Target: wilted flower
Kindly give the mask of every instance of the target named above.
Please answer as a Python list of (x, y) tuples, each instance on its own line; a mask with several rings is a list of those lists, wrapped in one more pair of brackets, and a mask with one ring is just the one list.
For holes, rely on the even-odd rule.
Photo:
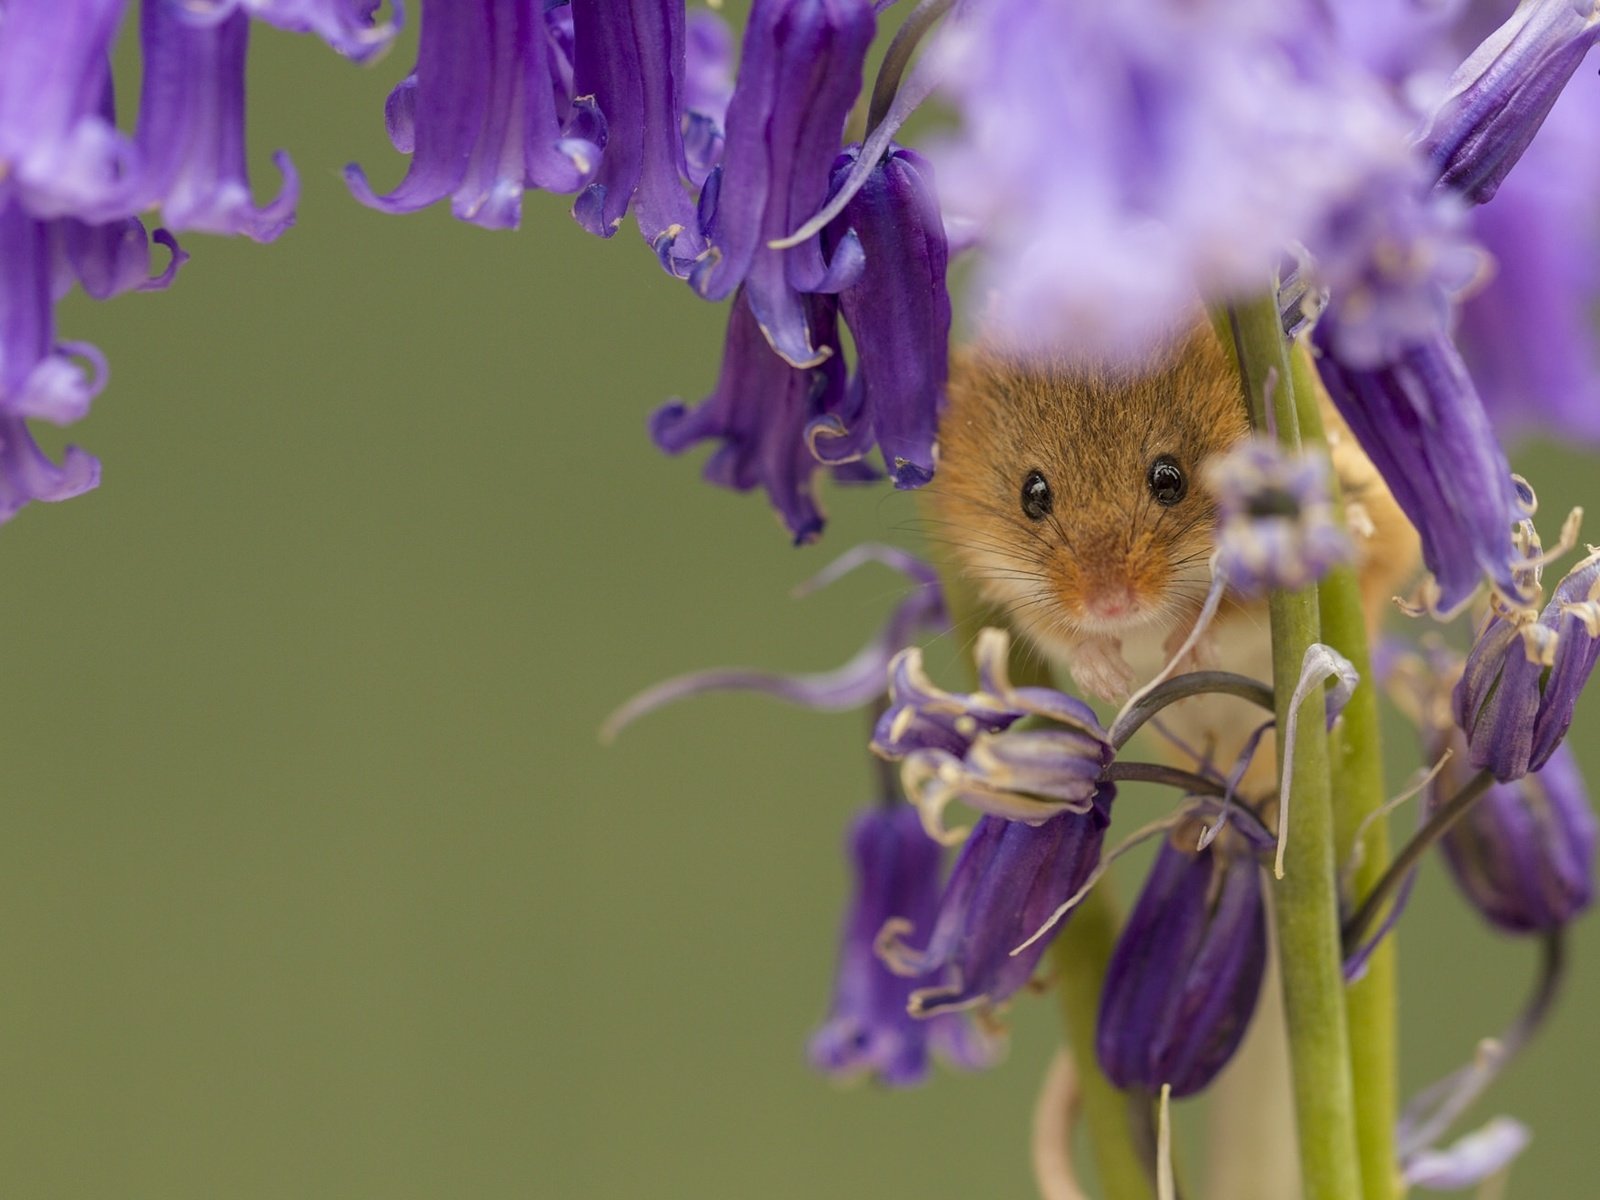
[(988, 815), (980, 818), (964, 845), (940, 899), (938, 913), (923, 949), (913, 949), (909, 939), (924, 932), (905, 921), (889, 921), (880, 934), (879, 951), (891, 969), (912, 979), (932, 975), (944, 982), (916, 988), (910, 995), (910, 1011), (919, 1017), (1001, 1004), (1027, 983), (1060, 926), (1020, 947), (1043, 927), (1063, 902), (1080, 890), (1097, 865), (1116, 789), (1101, 784), (1085, 811), (1066, 811), (1036, 826)]
[(1174, 1096), (1190, 1095), (1206, 1087), (1237, 1050), (1255, 1010), (1267, 961), (1265, 906), (1258, 864), (1247, 846), (1226, 838), (1197, 851), (1165, 840), (1111, 958), (1101, 999), (1096, 1046), (1101, 1067), (1116, 1086), (1157, 1091), (1170, 1084)]
[(915, 811), (894, 799), (861, 812), (854, 823), (849, 841), (855, 886), (842, 931), (833, 1002), (828, 1018), (810, 1039), (809, 1056), (814, 1068), (844, 1078), (865, 1073), (893, 1087), (919, 1083), (926, 1077), (931, 1052), (962, 1068), (990, 1066), (994, 1048), (965, 1018), (951, 1013), (922, 1020), (908, 1013), (908, 1003), (918, 981), (890, 972), (873, 950), (879, 932), (890, 919), (901, 919), (920, 929), (931, 925), (938, 910), (941, 848), (924, 834)]
[(1543, 767), (1568, 731), (1578, 695), (1600, 657), (1600, 552), (1592, 552), (1562, 579), (1537, 621), (1521, 621), (1498, 611), (1491, 613), (1477, 639), (1453, 695), (1454, 718), (1468, 739), (1468, 759), (1475, 768), (1488, 769), (1501, 782), (1511, 782)]
[[(1542, 766), (1513, 782), (1497, 784), (1488, 789), (1442, 837), (1441, 850), (1459, 887), (1476, 909), (1491, 923), (1510, 933), (1545, 932), (1566, 923), (1589, 906), (1593, 896), (1596, 823), (1574, 755), (1565, 745), (1557, 746)], [(1437, 808), (1465, 782), (1463, 771), (1448, 764), (1429, 789), (1429, 808)]]
[(1308, 453), (1287, 454), (1273, 441), (1258, 437), (1211, 463), (1205, 472), (1218, 505), (1218, 567), (1232, 588), (1245, 595), (1255, 595), (1271, 588), (1298, 589), (1316, 581), (1334, 565), (1351, 560), (1354, 550), (1346, 531), (1340, 524), (1329, 494), (1329, 465), (1324, 455)]
[[(911, 647), (897, 655), (890, 669), (890, 706), (877, 723), (872, 742), (873, 751), (891, 760), (901, 760), (907, 795), (922, 811), (928, 832), (944, 841), (960, 840), (942, 827), (942, 812), (954, 800), (1009, 820), (1038, 826), (1061, 813), (1084, 813), (1098, 800), (1099, 778), (1113, 756), (1108, 736), (1091, 709), (1083, 702), (1047, 687), (1013, 687), (1008, 676), (1009, 635), (1001, 629), (983, 629), (975, 652), (979, 673), (979, 690), (968, 694), (948, 693), (927, 678), (919, 649)], [(1041, 727), (1017, 730), (1010, 727), (1025, 716), (1045, 718)]]

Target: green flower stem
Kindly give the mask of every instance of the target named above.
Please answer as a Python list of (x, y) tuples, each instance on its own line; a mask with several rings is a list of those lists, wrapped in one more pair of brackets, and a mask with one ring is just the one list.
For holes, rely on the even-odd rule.
[[(1346, 988), (1345, 1001), (1351, 1048), (1351, 1067), (1359, 1163), (1365, 1200), (1399, 1200), (1405, 1189), (1398, 1173), (1395, 1137), (1398, 1118), (1397, 1040), (1397, 947), (1393, 933), (1372, 953), (1363, 977)], [(1377, 687), (1372, 677), (1365, 616), (1355, 568), (1343, 567), (1332, 571), (1318, 587), (1322, 640), (1347, 658), (1361, 676), (1331, 741), (1333, 790), (1338, 800), (1333, 811), (1336, 862), (1342, 866), (1356, 850), (1357, 830), (1385, 801)], [(1307, 346), (1294, 347), (1291, 370), (1302, 442), (1325, 444), (1319, 400), (1321, 387)], [(1387, 822), (1381, 818), (1372, 819), (1361, 836), (1360, 859), (1350, 881), (1354, 897), (1367, 895), (1386, 870), (1391, 855)]]
[[(1101, 1071), (1095, 1049), (1095, 1028), (1101, 990), (1121, 923), (1110, 881), (1103, 878), (1076, 908), (1056, 939), (1052, 952), (1061, 1004), (1065, 1040), (1074, 1060), (1082, 1096), (1082, 1113), (1104, 1200), (1155, 1200), (1154, 1182), (1144, 1154), (1130, 1096), (1116, 1087)], [(967, 581), (948, 563), (940, 563), (940, 577), (957, 636), (970, 641), (984, 625), (1007, 626), (1004, 616), (982, 604)], [(1048, 665), (1014, 641), (1010, 662), (1011, 678), (1015, 684), (1053, 686)], [(975, 671), (969, 655), (964, 663), (969, 672)]]
[(1117, 1088), (1101, 1071), (1095, 1049), (1097, 1015), (1107, 967), (1122, 922), (1107, 880), (1102, 879), (1075, 909), (1052, 948), (1064, 1032), (1078, 1072), (1084, 1119), (1103, 1195), (1108, 1200), (1155, 1200), (1155, 1186), (1140, 1146), (1133, 1097)]
[[(1358, 1161), (1349, 1043), (1341, 965), (1333, 819), (1323, 699), (1318, 691), (1301, 705), (1294, 759), (1289, 765), (1291, 792), (1284, 875), (1273, 890), (1305, 1200), (1364, 1200)], [(1300, 444), (1294, 383), (1273, 287), (1262, 297), (1227, 314), (1245, 392), (1258, 428), (1263, 428), (1269, 402), (1279, 441), (1291, 450)], [(1317, 593), (1310, 588), (1295, 592), (1274, 591), (1269, 599), (1280, 762), (1284, 756), (1283, 735), (1306, 648), (1322, 633)]]

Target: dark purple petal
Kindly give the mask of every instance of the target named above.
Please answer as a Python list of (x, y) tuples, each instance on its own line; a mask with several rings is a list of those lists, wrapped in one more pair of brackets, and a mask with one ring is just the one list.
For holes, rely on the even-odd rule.
[(912, 949), (904, 939), (922, 930), (886, 930), (880, 950), (895, 971), (917, 976), (942, 972), (945, 983), (917, 988), (911, 996), (911, 1012), (925, 1017), (977, 1006), (997, 1007), (1028, 982), (1060, 925), (1019, 953), (1011, 953), (1036, 932), (1066, 899), (1079, 890), (1097, 865), (1116, 789), (1104, 784), (1086, 813), (1065, 813), (1036, 826), (984, 815), (970, 833), (942, 894), (938, 914), (922, 951)]
[[(651, 435), (662, 450), (675, 455), (708, 438), (723, 443), (706, 464), (705, 477), (714, 483), (742, 491), (762, 487), (797, 544), (816, 539), (824, 519), (814, 497), (814, 478), (821, 465), (809, 451), (805, 431), (814, 420), (845, 402), (844, 366), (836, 353), (810, 369), (794, 367), (773, 352), (741, 293), (732, 304), (719, 377), (714, 391), (693, 410), (677, 400), (662, 407), (651, 417)], [(820, 346), (837, 347), (835, 301), (825, 295), (806, 297), (811, 338)]]
[(76, 447), (68, 447), (59, 466), (51, 462), (36, 444), (22, 418), (0, 413), (0, 522), (7, 521), (28, 502), (35, 500), (50, 502), (64, 500), (81, 494), (98, 486), (101, 465), (95, 458)]
[(609, 238), (632, 204), (640, 231), (669, 271), (683, 277), (704, 248), (692, 201), (683, 183), (688, 176), (682, 133), (686, 60), (684, 5), (673, 0), (575, 0), (572, 6), (575, 38), (574, 85), (578, 94), (592, 96), (605, 120), (607, 138), (596, 176), (574, 204), (574, 215), (588, 232)]
[(719, 179), (707, 183), (715, 202), (702, 204), (709, 249), (690, 279), (705, 298), (720, 300), (744, 282), (751, 308), (776, 351), (796, 365), (814, 364), (825, 350), (811, 341), (798, 293), (841, 287), (849, 274), (826, 261), (817, 236), (789, 250), (772, 250), (767, 243), (785, 237), (815, 212), (827, 198), (832, 165), (840, 147), (846, 118), (860, 91), (864, 59), (876, 25), (870, 0), (756, 0), (746, 29), (738, 81), (728, 108), (726, 145)]
[(1394, 360), (1374, 366), (1357, 366), (1342, 360), (1336, 350), (1338, 315), (1330, 311), (1313, 332), (1320, 355), (1318, 369), (1332, 399), (1420, 536), (1424, 561), (1438, 585), (1439, 607), (1450, 612), (1466, 602), (1485, 578), (1505, 597), (1521, 595), (1512, 571), (1512, 529), (1524, 514), (1508, 465), (1461, 358), (1443, 330), (1410, 345)]
[[(1593, 899), (1596, 823), (1577, 764), (1569, 748), (1559, 747), (1541, 768), (1515, 782), (1494, 785), (1445, 834), (1440, 847), (1459, 888), (1476, 909), (1493, 925), (1512, 933), (1545, 932), (1565, 924), (1587, 908)], [(1437, 807), (1461, 784), (1463, 772), (1446, 769), (1429, 790), (1429, 808)]]
[(1600, 554), (1592, 554), (1564, 576), (1536, 624), (1520, 627), (1498, 614), (1491, 615), (1475, 643), (1452, 695), (1453, 716), (1468, 739), (1468, 759), (1475, 768), (1488, 769), (1502, 782), (1511, 782), (1545, 765), (1570, 727), (1577, 699), (1600, 657)]
[(1467, 58), (1452, 77), (1446, 93), (1417, 138), (1418, 147), (1435, 171), (1440, 187), (1460, 193), (1475, 204), (1488, 201), (1531, 142), (1560, 93), (1600, 34), (1600, 24), (1586, 5), (1564, 0), (1523, 0), (1505, 22)]
[(210, 24), (187, 19), (179, 0), (154, 0), (141, 6), (141, 24), (144, 64), (137, 142), (142, 161), (132, 189), (140, 207), (160, 205), (164, 222), (173, 229), (244, 235), (261, 242), (274, 240), (293, 223), (299, 180), (287, 155), (279, 150), (273, 158), (285, 180), (278, 198), (259, 208), (252, 203), (246, 163), (244, 90), (250, 20), (242, 11)]
[(930, 925), (938, 908), (941, 848), (923, 833), (915, 811), (904, 804), (876, 805), (857, 817), (849, 840), (855, 886), (841, 935), (834, 994), (829, 1016), (811, 1039), (808, 1056), (816, 1069), (842, 1077), (868, 1073), (891, 1087), (917, 1084), (927, 1076), (930, 1048), (948, 1051), (956, 1066), (989, 1066), (993, 1053), (963, 1018), (949, 1014), (922, 1021), (908, 1014), (908, 1003), (918, 981), (889, 972), (873, 949), (884, 923), (898, 919), (919, 928)]
[(417, 67), (392, 93), (386, 106), (386, 122), (393, 145), (413, 157), (405, 179), (387, 196), (375, 195), (359, 165), (346, 167), (346, 180), (360, 202), (395, 214), (414, 211), (449, 196), (455, 217), (489, 228), (515, 228), (520, 220), (522, 194), (528, 187), (568, 193), (582, 187), (594, 173), (605, 136), (603, 123), (574, 110), (567, 11), (543, 12), (536, 0), (462, 0), (423, 8)]
[(1108, 1077), (1119, 1087), (1157, 1090), (1169, 1083), (1177, 1097), (1204, 1089), (1236, 1051), (1255, 1009), (1266, 964), (1266, 924), (1258, 867), (1251, 854), (1226, 855), (1212, 846), (1193, 854), (1165, 842), (1111, 958), (1102, 995), (1097, 1037), (1098, 1058)]
[[(858, 238), (866, 261), (859, 281), (839, 294), (841, 309), (857, 346), (864, 410), (856, 421), (867, 420), (897, 488), (919, 487), (932, 477), (936, 463), (935, 442), (947, 384), (951, 311), (945, 277), (949, 254), (929, 164), (915, 153), (895, 147), (874, 170), (846, 208), (841, 220)], [(855, 159), (847, 154), (835, 166), (835, 184), (846, 178)]]
[(126, 0), (9, 0), (0, 27), (0, 176), (31, 214), (38, 217), (77, 216), (90, 220), (106, 220), (133, 212), (123, 186), (135, 160), (132, 143), (116, 129), (108, 110), (110, 79), (107, 54), (122, 18)]
[(724, 132), (727, 107), (733, 91), (734, 44), (732, 32), (721, 16), (707, 9), (696, 8), (687, 14), (686, 66), (683, 91), (683, 138), (688, 177), (696, 186), (703, 184), (710, 171), (720, 162), (725, 141)]

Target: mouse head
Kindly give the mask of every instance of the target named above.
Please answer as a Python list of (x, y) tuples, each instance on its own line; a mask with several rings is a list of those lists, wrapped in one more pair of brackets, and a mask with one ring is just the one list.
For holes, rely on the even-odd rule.
[(949, 405), (940, 426), (940, 464), (934, 487), (936, 511), (965, 571), (985, 595), (1038, 641), (1175, 626), (1193, 616), (1207, 590), (1217, 508), (1203, 483), (1205, 463), (1248, 437), (1249, 425), (1236, 374), (1208, 326), (1200, 326), (1159, 361), (1136, 373), (1099, 364), (1019, 358), (985, 347), (959, 353), (953, 365)]

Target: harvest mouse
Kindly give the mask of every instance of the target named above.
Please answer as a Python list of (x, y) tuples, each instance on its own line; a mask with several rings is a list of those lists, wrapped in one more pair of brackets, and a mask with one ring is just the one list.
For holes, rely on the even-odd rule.
[[(1188, 636), (1209, 587), (1217, 507), (1203, 480), (1206, 462), (1249, 437), (1250, 428), (1237, 374), (1208, 323), (1175, 340), (1170, 351), (1140, 373), (1078, 361), (1023, 359), (984, 347), (959, 352), (953, 364), (948, 407), (940, 425), (940, 467), (931, 495), (942, 538), (952, 544), (958, 564), (986, 601), (1000, 609), (1038, 649), (1066, 665), (1079, 689), (1102, 700), (1119, 700), (1158, 669)], [(1415, 534), (1332, 408), (1324, 401), (1331, 456), (1346, 495), (1369, 614), (1380, 611), (1416, 563)], [(1233, 670), (1262, 674), (1269, 663), (1265, 607), (1229, 599), (1183, 669), (1219, 664)]]

